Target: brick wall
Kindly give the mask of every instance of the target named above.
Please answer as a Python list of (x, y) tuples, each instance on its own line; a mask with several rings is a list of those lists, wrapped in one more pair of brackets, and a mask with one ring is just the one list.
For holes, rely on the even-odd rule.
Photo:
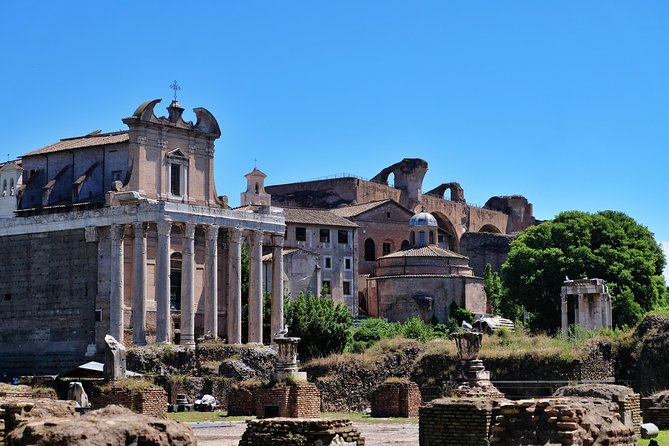
[(84, 356), (88, 344), (94, 343), (95, 317), (95, 302), (97, 291), (97, 243), (86, 243), (84, 229), (0, 237), (0, 252), (6, 253), (12, 261), (7, 261), (0, 270), (0, 340), (0, 368), (11, 376), (53, 374), (61, 373), (92, 359)]
[(279, 383), (270, 388), (258, 387), (253, 392), (253, 398), (255, 414), (260, 418), (272, 416), (271, 410), (278, 411), (273, 414), (275, 416), (291, 418), (318, 418), (320, 415), (320, 392), (314, 384), (305, 382), (287, 384)]
[(636, 446), (636, 436), (633, 428), (625, 426), (620, 422), (617, 403), (599, 398), (566, 397), (556, 398), (510, 401), (503, 403), (500, 408), (500, 413), (493, 422), (491, 444), (503, 446), (514, 446), (520, 444), (522, 439), (523, 444), (560, 444), (564, 445), (597, 444), (605, 444), (623, 446)]
[(253, 415), (255, 412), (255, 406), (253, 388), (239, 387), (233, 387), (228, 394), (228, 416), (240, 416)]
[(289, 446), (307, 444), (315, 444), (319, 439), (322, 445), (330, 445), (336, 437), (348, 444), (353, 444), (357, 446), (364, 446), (364, 439), (350, 421), (343, 419), (327, 420), (323, 419), (313, 420), (300, 420), (277, 418), (270, 419), (252, 420), (247, 421), (247, 427), (238, 446)]
[(163, 418), (167, 415), (167, 394), (162, 388), (152, 385), (140, 388), (135, 388), (129, 387), (121, 383), (114, 383), (102, 389), (99, 395), (95, 395), (91, 400), (91, 404), (94, 409), (98, 409), (113, 404), (125, 407), (137, 413)]
[(658, 426), (659, 429), (669, 429), (669, 391), (663, 391), (641, 399), (641, 406), (643, 417), (643, 421), (653, 423)]
[(386, 382), (380, 385), (374, 392), (371, 397), (372, 417), (418, 417), (419, 409), (421, 402), (421, 395), (417, 384), (410, 381), (404, 382)]
[(447, 398), (440, 398), (420, 407), (419, 414), (419, 445), (424, 446), (485, 446), (489, 444), (490, 426), (493, 413), (493, 405), (492, 401), (481, 399)]

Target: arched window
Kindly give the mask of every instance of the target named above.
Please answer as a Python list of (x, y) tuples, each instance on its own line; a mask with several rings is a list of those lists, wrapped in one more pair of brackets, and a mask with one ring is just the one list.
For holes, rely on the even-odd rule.
[(418, 245), (421, 246), (425, 246), (426, 243), (425, 238), (425, 231), (421, 231), (423, 230), (419, 231), (419, 240)]
[(429, 231), (429, 244), (432, 245), (434, 244), (434, 231)]
[(8, 180), (4, 179), (2, 185), (2, 196), (6, 196), (7, 194), (7, 181)]
[(364, 257), (365, 261), (372, 261), (376, 260), (375, 249), (375, 243), (373, 239), (369, 238), (365, 240), (364, 247)]
[(401, 250), (405, 250), (409, 249), (410, 245), (410, 244), (408, 240), (403, 240), (401, 244)]
[(13, 196), (15, 191), (14, 186), (14, 180), (12, 177), (10, 180), (10, 195), (12, 195)]
[(415, 232), (413, 231), (411, 231), (410, 236), (410, 242), (411, 246), (415, 246), (416, 242), (415, 237)]
[(259, 194), (259, 185), (256, 181), (255, 186), (255, 194)]

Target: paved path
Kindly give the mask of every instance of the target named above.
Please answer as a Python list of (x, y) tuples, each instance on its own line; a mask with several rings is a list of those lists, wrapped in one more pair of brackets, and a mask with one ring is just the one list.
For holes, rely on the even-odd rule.
[[(387, 445), (398, 446), (414, 446), (418, 444), (418, 423), (408, 423), (354, 422), (353, 424), (361, 433), (365, 440), (365, 446), (383, 446)], [(223, 422), (199, 423), (189, 423), (193, 428), (200, 446), (237, 446), (247, 424), (243, 421), (225, 421)]]

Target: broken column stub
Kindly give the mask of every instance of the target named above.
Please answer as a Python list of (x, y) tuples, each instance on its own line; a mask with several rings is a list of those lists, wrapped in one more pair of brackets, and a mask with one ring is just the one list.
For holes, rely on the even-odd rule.
[(298, 372), (299, 366), (297, 348), (300, 338), (296, 337), (283, 337), (277, 336), (275, 339), (278, 349), (278, 356), (275, 367), (275, 371), (271, 378), (274, 381), (280, 381), (288, 379), (288, 378), (296, 380), (305, 381), (307, 380), (307, 376), (306, 372)]
[(105, 360), (103, 370), (103, 376), (105, 381), (112, 381), (125, 378), (126, 374), (126, 348), (111, 335), (105, 335)]
[(451, 333), (451, 338), (455, 340), (457, 347), (459, 360), (454, 371), (451, 373), (449, 386), (446, 393), (449, 395), (478, 395), (483, 394), (496, 397), (501, 397), (505, 396), (490, 382), (490, 372), (486, 371), (482, 361), (478, 357), (480, 351), (483, 334), (478, 332)]

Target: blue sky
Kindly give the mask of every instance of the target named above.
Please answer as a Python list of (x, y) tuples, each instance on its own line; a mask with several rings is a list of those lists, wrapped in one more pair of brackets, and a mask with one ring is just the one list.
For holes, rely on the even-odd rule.
[(215, 165), (217, 190), (236, 205), (246, 174), (255, 164), (268, 175), (268, 184), (296, 181), (349, 172), (367, 178), (404, 157), (422, 157), (430, 163), (423, 187), (426, 191), (445, 181), (460, 181), (469, 203), (481, 205), (492, 195), (523, 194), (533, 203), (536, 217), (547, 220), (562, 210), (622, 210), (652, 230), (659, 241), (669, 241), (669, 211), (666, 204), (669, 130), (669, 3), (658, 1), (468, 1), (388, 1), (100, 2), (0, 2), (0, 38), (3, 43), (1, 81), (3, 105), (0, 110), (1, 158), (13, 158), (64, 137), (125, 128), (121, 121), (146, 99), (164, 98), (157, 111), (168, 105), (174, 78), (183, 86), (178, 98), (185, 108), (206, 107), (218, 120), (224, 134), (218, 142)]

